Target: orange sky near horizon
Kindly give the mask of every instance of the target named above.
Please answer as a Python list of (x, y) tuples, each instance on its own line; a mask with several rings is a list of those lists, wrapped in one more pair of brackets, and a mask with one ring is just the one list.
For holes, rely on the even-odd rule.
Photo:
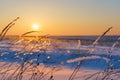
[(32, 31), (32, 25), (37, 24), (41, 27), (40, 28), (39, 30), (43, 32), (41, 34), (60, 35), (98, 35), (102, 34), (105, 30), (112, 26), (113, 26), (113, 29), (107, 34), (112, 35), (119, 35), (120, 33), (120, 15), (119, 17), (120, 11), (120, 1), (116, 0), (90, 0), (51, 0), (53, 1), (47, 0), (43, 1), (43, 0), (20, 0), (21, 1), (15, 0), (4, 0), (0, 1), (0, 9), (1, 13), (0, 17), (0, 31), (2, 31), (2, 30), (7, 24), (18, 16), (20, 17), (20, 18), (13, 27), (9, 30), (7, 34), (10, 35), (20, 35), (28, 31)]

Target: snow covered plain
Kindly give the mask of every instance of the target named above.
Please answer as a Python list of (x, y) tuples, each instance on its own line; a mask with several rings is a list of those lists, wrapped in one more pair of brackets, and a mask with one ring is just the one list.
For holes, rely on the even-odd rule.
[(35, 38), (28, 40), (21, 38), (22, 39), (12, 40), (6, 40), (0, 41), (0, 79), (3, 80), (120, 80), (120, 48), (118, 47), (111, 48), (111, 46), (101, 46), (99, 45), (94, 48), (92, 45), (81, 45), (80, 40), (62, 40), (43, 38)]

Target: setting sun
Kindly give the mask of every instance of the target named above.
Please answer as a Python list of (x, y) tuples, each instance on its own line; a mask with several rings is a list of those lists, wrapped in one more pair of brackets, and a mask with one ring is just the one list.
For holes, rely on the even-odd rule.
[(35, 24), (32, 26), (33, 30), (39, 30), (39, 25), (37, 24)]

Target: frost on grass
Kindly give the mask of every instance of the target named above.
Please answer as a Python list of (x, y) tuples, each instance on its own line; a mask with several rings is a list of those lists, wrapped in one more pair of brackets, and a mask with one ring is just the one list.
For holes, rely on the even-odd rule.
[(75, 59), (69, 60), (67, 60), (67, 63), (71, 63), (76, 62), (87, 60), (92, 60), (101, 59), (106, 61), (107, 62), (111, 59), (105, 58), (107, 57), (94, 56), (85, 56), (87, 57), (83, 56), (85, 57), (80, 57)]

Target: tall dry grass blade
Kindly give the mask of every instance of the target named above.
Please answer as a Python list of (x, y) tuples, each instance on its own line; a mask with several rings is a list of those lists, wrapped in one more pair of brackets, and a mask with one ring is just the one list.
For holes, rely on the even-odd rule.
[(81, 62), (78, 62), (78, 64), (75, 68), (71, 75), (70, 76), (68, 80), (74, 80), (75, 77), (80, 68), (81, 64)]
[(1, 35), (0, 40), (2, 40), (10, 28), (14, 25), (16, 24), (14, 23), (10, 25), (3, 33), (3, 35)]
[(25, 33), (21, 35), (21, 37), (25, 36), (25, 35), (37, 32), (39, 33), (41, 31), (28, 31), (30, 32), (25, 32)]
[(0, 40), (2, 40), (4, 36), (5, 36), (7, 32), (14, 24), (14, 22), (18, 20), (20, 18), (18, 17), (12, 21), (4, 28), (0, 34)]
[(93, 48), (89, 49), (88, 53), (92, 53), (93, 52), (95, 48), (98, 43), (98, 41), (106, 35), (112, 28), (111, 26), (110, 28), (109, 28), (100, 36), (93, 42), (92, 47)]
[(93, 46), (96, 46), (97, 42), (109, 32), (112, 28), (111, 26), (110, 28), (109, 28), (100, 36), (93, 42)]
[(117, 41), (112, 45), (111, 50), (112, 52), (114, 48), (119, 42), (120, 40), (120, 37), (118, 37)]

